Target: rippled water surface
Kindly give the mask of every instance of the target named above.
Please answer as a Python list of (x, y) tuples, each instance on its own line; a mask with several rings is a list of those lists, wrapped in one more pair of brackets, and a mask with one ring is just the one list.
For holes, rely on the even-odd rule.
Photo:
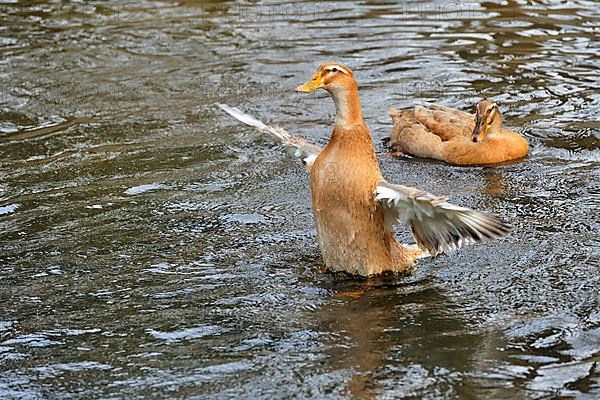
[[(0, 9), (0, 397), (20, 399), (64, 398), (475, 398), (546, 399), (560, 397), (592, 399), (600, 397), (599, 199), (600, 189), (600, 8), (596, 1), (493, 2), (318, 2), (84, 1), (3, 1)], [(354, 69), (360, 85), (365, 116), (371, 128), (384, 174), (389, 180), (448, 195), (457, 203), (494, 212), (515, 226), (509, 238), (421, 262), (414, 275), (358, 281), (321, 273), (305, 171), (278, 147), (217, 111), (214, 102), (230, 103), (320, 144), (326, 143), (333, 122), (333, 102), (323, 94), (300, 96), (291, 91), (327, 58), (342, 61)], [(386, 143), (392, 124), (385, 110), (431, 100), (470, 111), (481, 97), (492, 97), (500, 104), (508, 126), (524, 134), (531, 143), (531, 155), (522, 162), (487, 168), (463, 168), (415, 158), (393, 158)], [(404, 230), (398, 234), (405, 242), (411, 238)]]

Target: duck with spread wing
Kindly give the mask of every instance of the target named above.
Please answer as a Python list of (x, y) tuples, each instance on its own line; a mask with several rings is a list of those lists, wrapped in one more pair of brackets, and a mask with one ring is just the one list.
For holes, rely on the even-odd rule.
[[(509, 233), (509, 227), (494, 216), (449, 203), (445, 197), (436, 196), (418, 189), (387, 182), (381, 174), (370, 132), (362, 116), (357, 83), (351, 70), (343, 64), (328, 62), (321, 65), (306, 83), (296, 88), (296, 92), (309, 92), (323, 88), (333, 97), (336, 109), (335, 125), (328, 144), (322, 149), (277, 127), (269, 126), (235, 108), (222, 104), (218, 106), (243, 123), (256, 127), (284, 145), (292, 148), (309, 171), (313, 211), (319, 245), (327, 270), (342, 271), (353, 275), (370, 276), (389, 271), (405, 271), (414, 265), (417, 258), (459, 248), (462, 244), (504, 237)], [(402, 245), (396, 241), (393, 224), (404, 223), (411, 227), (417, 246)]]

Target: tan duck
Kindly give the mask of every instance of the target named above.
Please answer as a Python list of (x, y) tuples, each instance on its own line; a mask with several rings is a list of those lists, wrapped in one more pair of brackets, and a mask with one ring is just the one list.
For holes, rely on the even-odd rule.
[(520, 134), (503, 128), (502, 116), (496, 103), (485, 98), (477, 104), (475, 116), (465, 112), (435, 104), (417, 105), (414, 110), (388, 110), (394, 122), (391, 137), (391, 144), (398, 150), (424, 158), (432, 158), (458, 165), (476, 165), (495, 164), (525, 157), (528, 153), (528, 143)]
[[(510, 230), (494, 216), (449, 204), (444, 197), (438, 197), (418, 189), (389, 183), (382, 177), (369, 130), (363, 119), (357, 84), (352, 71), (342, 64), (329, 62), (321, 65), (309, 81), (295, 89), (299, 92), (309, 92), (319, 89), (325, 89), (334, 100), (336, 108), (335, 124), (328, 144), (322, 149), (288, 133), (280, 128), (269, 126), (235, 108), (219, 104), (222, 109), (237, 119), (266, 133), (281, 143), (294, 149), (309, 171), (313, 211), (319, 244), (326, 268), (332, 271), (342, 271), (355, 275), (367, 276), (389, 271), (404, 271), (412, 266), (416, 258), (425, 255), (433, 255), (459, 247), (465, 243), (504, 237)], [(393, 226), (397, 221), (410, 225), (418, 247), (402, 245), (396, 241)]]

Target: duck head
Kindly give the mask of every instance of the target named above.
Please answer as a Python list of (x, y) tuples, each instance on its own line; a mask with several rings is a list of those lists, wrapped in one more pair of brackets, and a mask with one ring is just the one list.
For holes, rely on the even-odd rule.
[(325, 62), (319, 66), (311, 78), (305, 83), (295, 88), (296, 92), (308, 93), (321, 88), (329, 92), (335, 102), (336, 108), (336, 127), (340, 128), (364, 124), (362, 117), (361, 108), (358, 92), (358, 86), (351, 69), (341, 63), (333, 62)]
[(317, 89), (322, 88), (333, 94), (339, 91), (351, 88), (357, 88), (357, 86), (353, 73), (349, 68), (342, 64), (334, 62), (327, 62), (320, 65), (310, 80), (296, 88), (296, 92), (311, 92)]
[(475, 126), (471, 138), (473, 142), (483, 141), (487, 135), (495, 133), (502, 133), (502, 116), (496, 103), (488, 99), (484, 99), (478, 103), (476, 107)]

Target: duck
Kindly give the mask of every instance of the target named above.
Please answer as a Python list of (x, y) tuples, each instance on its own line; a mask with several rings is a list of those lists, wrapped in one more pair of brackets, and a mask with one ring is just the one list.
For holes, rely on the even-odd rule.
[[(332, 133), (327, 144), (322, 148), (277, 126), (268, 125), (237, 108), (224, 104), (216, 104), (224, 111), (241, 122), (256, 128), (289, 149), (305, 166), (309, 175), (313, 215), (316, 228), (317, 240), (324, 263), (324, 269), (331, 272), (342, 272), (353, 276), (366, 277), (387, 273), (402, 273), (414, 268), (417, 258), (437, 255), (460, 247), (464, 244), (502, 238), (510, 232), (510, 227), (495, 216), (449, 203), (446, 197), (434, 195), (419, 189), (389, 182), (382, 177), (370, 131), (363, 118), (357, 82), (351, 69), (339, 62), (326, 62), (320, 65), (309, 80), (295, 89), (298, 93), (307, 93), (322, 89), (329, 93), (335, 104), (336, 114)], [(395, 224), (405, 224), (411, 228), (416, 244), (410, 245), (401, 244), (395, 239)]]
[(440, 160), (455, 165), (483, 165), (496, 164), (521, 159), (527, 156), (529, 149), (528, 141), (519, 133), (503, 128), (503, 119), (497, 103), (489, 99), (483, 99), (476, 106), (475, 116), (466, 112), (436, 104), (428, 104), (418, 105), (412, 110), (398, 110), (391, 108), (389, 112), (393, 122), (390, 145), (401, 152), (408, 153), (420, 157)]

